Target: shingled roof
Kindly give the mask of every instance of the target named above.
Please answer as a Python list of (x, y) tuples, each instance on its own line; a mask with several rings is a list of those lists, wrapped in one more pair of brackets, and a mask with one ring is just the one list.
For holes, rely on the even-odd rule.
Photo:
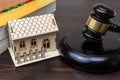
[(43, 15), (37, 16), (26, 18), (25, 18), (14, 20), (8, 22), (9, 32), (10, 35), (12, 40), (20, 39), (34, 36), (45, 34), (58, 31), (58, 27), (57, 25), (53, 14), (47, 14)]

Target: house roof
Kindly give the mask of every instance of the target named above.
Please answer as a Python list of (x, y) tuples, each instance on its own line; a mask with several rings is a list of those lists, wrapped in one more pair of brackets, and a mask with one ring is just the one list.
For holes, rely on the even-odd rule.
[(58, 28), (53, 14), (46, 14), (44, 15), (36, 16), (32, 17), (19, 19), (10, 21), (8, 23), (9, 30), (9, 34), (12, 40), (20, 39), (34, 36), (45, 34), (58, 31)]

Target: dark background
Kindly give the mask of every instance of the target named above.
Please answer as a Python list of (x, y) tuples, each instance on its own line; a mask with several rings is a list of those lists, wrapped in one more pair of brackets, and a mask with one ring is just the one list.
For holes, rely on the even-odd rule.
[(116, 10), (117, 15), (114, 19), (113, 22), (120, 25), (120, 1), (118, 0), (57, 0), (57, 11), (55, 12), (57, 23), (60, 29), (58, 39), (62, 38), (60, 37), (62, 36), (69, 32), (73, 31), (74, 30), (83, 29), (80, 27), (84, 27), (84, 25), (86, 22), (87, 18), (92, 10), (92, 6), (97, 3), (101, 3), (105, 4), (109, 6), (113, 9)]
[[(100, 74), (102, 75), (95, 74), (91, 74), (87, 73), (77, 70), (74, 69), (65, 64), (61, 59), (61, 57), (58, 57), (40, 62), (17, 68), (14, 68), (14, 66), (11, 58), (8, 51), (7, 51), (0, 55), (0, 80), (120, 80), (120, 71), (114, 72), (115, 73), (105, 74)], [(96, 3), (102, 3), (106, 4), (110, 6), (114, 9), (116, 10), (117, 14), (116, 18), (114, 18), (114, 21), (115, 23), (120, 25), (120, 1), (118, 0), (57, 0), (57, 10), (55, 13), (56, 20), (60, 30), (57, 35), (57, 37), (58, 43), (62, 37), (66, 34), (73, 31), (83, 28), (88, 16), (92, 10), (92, 5)], [(118, 35), (118, 38), (120, 38), (120, 35)]]

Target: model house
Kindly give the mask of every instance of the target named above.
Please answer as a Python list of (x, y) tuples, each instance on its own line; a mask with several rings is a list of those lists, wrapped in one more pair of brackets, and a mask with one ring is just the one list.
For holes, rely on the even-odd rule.
[(15, 20), (20, 18), (27, 17), (38, 16), (42, 14), (51, 13), (55, 12), (56, 8), (56, 0), (0, 0), (0, 44), (3, 44), (1, 45), (0, 46), (0, 54), (1, 54), (8, 49), (9, 45), (8, 35), (7, 33), (8, 31), (6, 27), (9, 27), (7, 26), (6, 26), (8, 22), (8, 21)]
[(58, 28), (53, 14), (47, 14), (43, 15), (37, 16), (32, 17), (19, 19), (10, 21), (8, 23), (8, 27), (10, 44), (9, 51), (13, 60), (14, 63), (16, 67), (31, 63), (39, 61), (50, 58), (55, 57), (59, 55), (56, 48), (56, 33), (58, 30)]

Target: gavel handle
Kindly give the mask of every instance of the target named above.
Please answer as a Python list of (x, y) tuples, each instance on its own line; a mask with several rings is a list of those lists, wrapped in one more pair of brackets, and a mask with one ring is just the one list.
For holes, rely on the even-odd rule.
[(116, 24), (112, 24), (109, 28), (109, 31), (116, 32), (116, 33), (120, 33), (120, 26)]

